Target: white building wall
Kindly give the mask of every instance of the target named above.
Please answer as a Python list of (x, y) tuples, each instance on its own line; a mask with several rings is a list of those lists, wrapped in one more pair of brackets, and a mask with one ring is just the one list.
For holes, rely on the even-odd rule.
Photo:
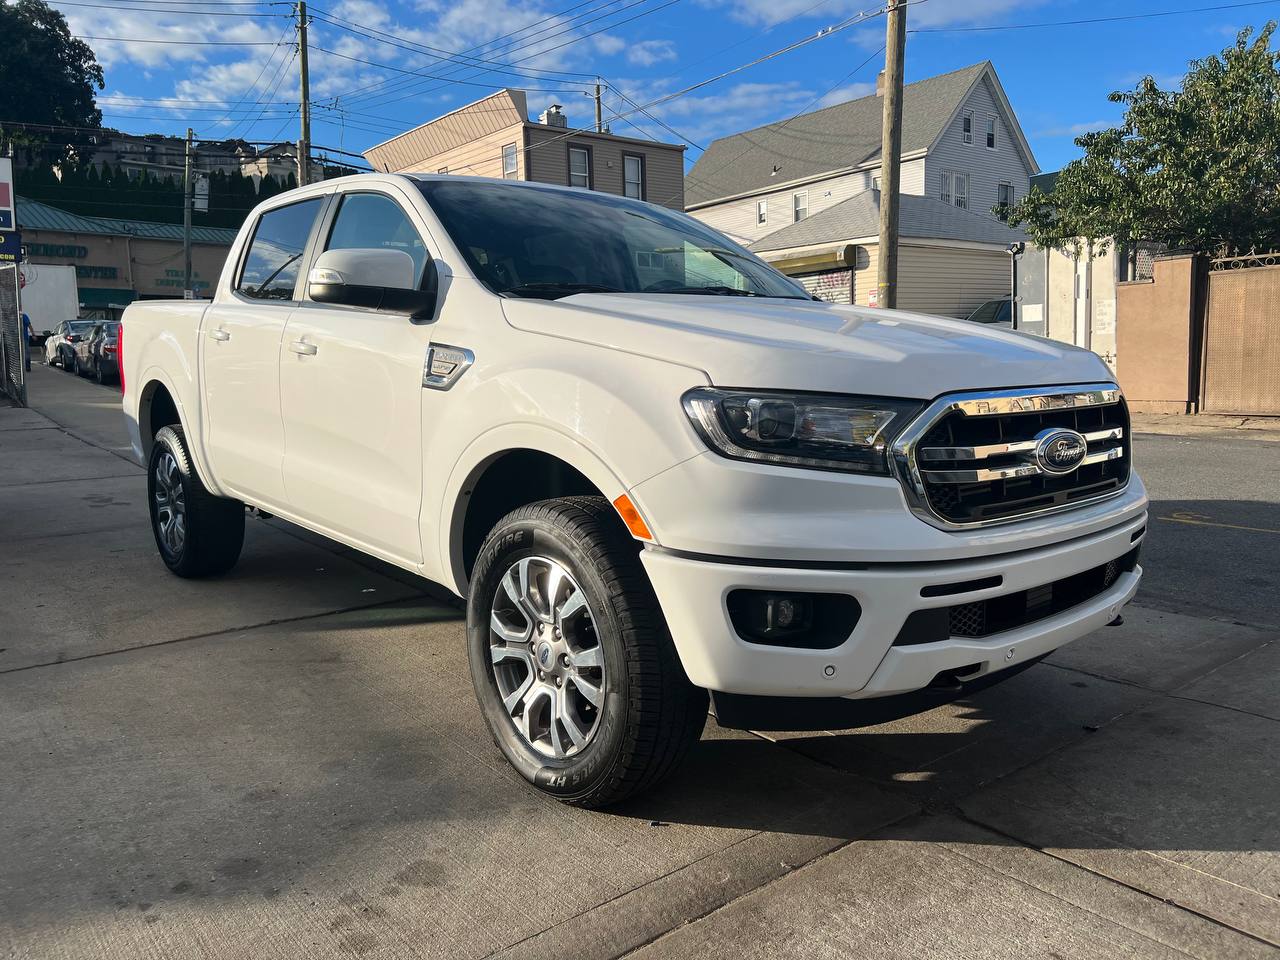
[[(1015, 200), (1028, 194), (1031, 172), (1018, 147), (1005, 115), (999, 106), (989, 80), (985, 77), (972, 90), (956, 117), (927, 156), (924, 165), (924, 195), (940, 199), (943, 171), (969, 173), (969, 210), (988, 215), (998, 200), (998, 185), (1002, 180), (1014, 186)], [(965, 144), (963, 138), (963, 118), (966, 111), (973, 111), (973, 143)], [(986, 121), (989, 116), (996, 118), (996, 147), (992, 150), (986, 146)]]
[[(807, 192), (809, 217), (871, 188), (873, 178), (879, 175), (879, 167), (872, 170), (856, 171), (803, 185), (754, 195), (689, 211), (691, 215), (745, 245), (755, 241), (793, 222), (793, 198), (796, 193)], [(925, 183), (925, 159), (920, 158), (902, 163), (901, 193), (923, 195)], [(767, 201), (767, 223), (758, 225), (756, 213), (758, 200)]]

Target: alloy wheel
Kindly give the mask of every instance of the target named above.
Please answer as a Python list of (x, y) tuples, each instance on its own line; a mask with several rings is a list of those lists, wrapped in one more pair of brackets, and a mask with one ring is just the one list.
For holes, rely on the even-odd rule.
[(494, 676), (503, 707), (524, 742), (544, 756), (560, 759), (574, 756), (588, 745), (598, 729), (606, 681), (606, 662), (586, 595), (569, 570), (560, 562), (544, 557), (528, 557), (513, 563), (504, 574), (492, 600), (489, 628), (489, 648)]
[(174, 557), (181, 554), (186, 534), (186, 515), (185, 494), (176, 458), (167, 449), (158, 459), (154, 472), (155, 486), (154, 490), (155, 510), (155, 520), (161, 541)]

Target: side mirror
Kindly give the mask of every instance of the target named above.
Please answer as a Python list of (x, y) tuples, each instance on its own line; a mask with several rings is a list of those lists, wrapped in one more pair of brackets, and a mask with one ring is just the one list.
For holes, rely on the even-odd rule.
[(316, 302), (359, 307), (408, 316), (412, 320), (430, 319), (434, 313), (438, 292), (438, 279), (434, 261), (428, 259), (421, 287), (414, 288), (414, 259), (404, 251), (382, 248), (326, 250), (317, 259), (308, 276), (307, 295)]

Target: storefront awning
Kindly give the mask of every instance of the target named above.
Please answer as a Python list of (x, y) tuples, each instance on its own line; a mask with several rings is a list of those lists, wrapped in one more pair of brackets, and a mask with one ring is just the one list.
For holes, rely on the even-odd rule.
[(137, 298), (135, 292), (130, 289), (79, 287), (77, 293), (80, 306), (86, 309), (98, 309), (114, 307), (122, 308)]

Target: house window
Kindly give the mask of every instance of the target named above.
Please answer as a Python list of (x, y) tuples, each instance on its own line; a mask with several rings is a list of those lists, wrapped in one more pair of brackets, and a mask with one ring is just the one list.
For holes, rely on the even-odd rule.
[(624, 195), (633, 198), (643, 200), (645, 196), (644, 157), (640, 155), (623, 154), (624, 178)]
[(986, 146), (990, 149), (996, 149), (996, 118), (993, 116), (988, 116), (986, 122)]
[(767, 200), (759, 200), (756, 204), (756, 219), (757, 225), (766, 225), (768, 217)]
[(503, 178), (508, 179), (517, 178), (518, 174), (517, 149), (515, 143), (504, 145), (502, 152), (502, 174)]
[(881, 180), (880, 176), (872, 176), (872, 189), (878, 193), (881, 189)]
[(568, 151), (569, 175), (569, 186), (591, 189), (591, 173), (590, 150), (584, 147), (570, 147)]
[(942, 172), (941, 177), (941, 184), (939, 198), (945, 203), (949, 203), (961, 208), (968, 209), (969, 177), (968, 173), (950, 172)]
[(1013, 185), (1008, 182), (1002, 182), (998, 184), (998, 193), (997, 206), (1003, 208), (1009, 208), (1013, 206), (1015, 199), (1015, 195)]
[(793, 222), (798, 222), (806, 218), (808, 214), (808, 194), (806, 190), (793, 195)]
[(973, 144), (973, 133), (974, 115), (972, 111), (969, 111), (964, 114), (962, 122), (962, 135), (963, 143), (968, 144)]

